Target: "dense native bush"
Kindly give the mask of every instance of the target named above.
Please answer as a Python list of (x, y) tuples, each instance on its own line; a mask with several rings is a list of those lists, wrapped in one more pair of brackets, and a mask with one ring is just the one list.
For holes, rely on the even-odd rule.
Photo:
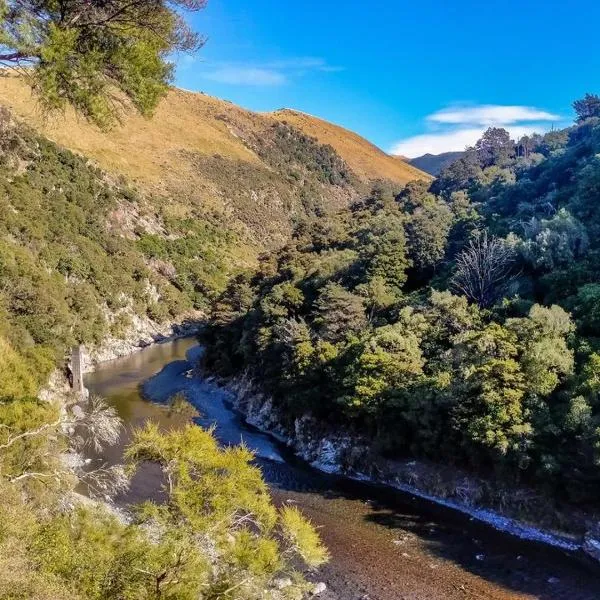
[(370, 197), (334, 217), (300, 223), (292, 242), (275, 257), (265, 258), (257, 274), (233, 280), (215, 304), (206, 365), (226, 375), (249, 368), (291, 418), (306, 412), (339, 422), (370, 436), (381, 450), (403, 456), (418, 456), (465, 466), (515, 482), (535, 482), (559, 499), (589, 503), (600, 493), (600, 408), (596, 387), (600, 341), (600, 259), (600, 162), (600, 121), (583, 110), (577, 124), (569, 129), (514, 141), (504, 130), (490, 129), (466, 155), (443, 170), (433, 184), (411, 183), (395, 197), (376, 188)]
[[(112, 184), (104, 174), (81, 158), (36, 135), (26, 128), (14, 122), (7, 111), (0, 113), (2, 139), (0, 150), (0, 308), (3, 342), (12, 350), (3, 352), (1, 369), (7, 371), (19, 355), (29, 364), (30, 378), (38, 384), (45, 381), (50, 370), (63, 361), (66, 348), (75, 343), (97, 344), (109, 333), (124, 333), (130, 313), (147, 314), (157, 321), (176, 318), (192, 308), (205, 306), (214, 293), (224, 287), (227, 269), (223, 259), (226, 249), (234, 238), (206, 219), (174, 219), (155, 215), (158, 202), (152, 205), (131, 190)], [(140, 214), (145, 208), (161, 223), (160, 234), (137, 230), (134, 240), (130, 232), (119, 230), (115, 212)], [(15, 381), (1, 379), (0, 395), (13, 394)], [(22, 396), (32, 392), (29, 382), (24, 382)]]
[(352, 182), (353, 177), (349, 168), (331, 146), (319, 143), (317, 139), (306, 135), (297, 129), (284, 122), (282, 123), (274, 123), (267, 133), (256, 140), (259, 156), (282, 173), (286, 173), (298, 180), (303, 178), (303, 170), (315, 175), (320, 182), (335, 185), (348, 184)]
[[(127, 453), (130, 475), (141, 462), (154, 461), (165, 473), (166, 502), (159, 504), (149, 501), (132, 508), (127, 523), (101, 504), (82, 503), (70, 494), (76, 481), (73, 471), (61, 462), (60, 452), (81, 449), (78, 436), (65, 433), (69, 429), (80, 430), (89, 423), (80, 443), (114, 442), (118, 432), (114, 411), (92, 399), (92, 418), (82, 417), (82, 406), (77, 411), (32, 399), (0, 399), (0, 594), (1, 598), (96, 599), (212, 599), (217, 598), (299, 600), (309, 588), (299, 568), (315, 568), (329, 558), (313, 526), (293, 507), (274, 507), (259, 469), (251, 463), (253, 456), (245, 447), (220, 448), (212, 433), (191, 424), (181, 430), (162, 435), (153, 424), (135, 432)], [(101, 473), (88, 472), (82, 476), (104, 496), (108, 487), (101, 484)], [(289, 579), (289, 585), (279, 591), (274, 580)]]

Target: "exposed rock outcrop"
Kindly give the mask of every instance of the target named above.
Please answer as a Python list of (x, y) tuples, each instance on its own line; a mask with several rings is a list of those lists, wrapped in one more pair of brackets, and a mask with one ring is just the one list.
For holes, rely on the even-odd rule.
[(107, 337), (100, 346), (86, 350), (83, 359), (83, 371), (87, 373), (93, 370), (100, 363), (129, 355), (140, 349), (155, 343), (193, 335), (199, 332), (205, 322), (205, 313), (197, 312), (182, 322), (169, 322), (158, 324), (146, 317), (133, 315), (131, 319), (131, 325), (123, 337)]

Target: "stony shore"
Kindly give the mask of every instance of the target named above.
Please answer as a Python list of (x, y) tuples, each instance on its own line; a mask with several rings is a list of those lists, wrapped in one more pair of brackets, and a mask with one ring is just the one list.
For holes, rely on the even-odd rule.
[[(489, 506), (480, 500), (483, 495), (482, 487), (493, 488), (493, 483), (482, 481), (464, 472), (453, 471), (415, 460), (390, 460), (374, 454), (368, 440), (354, 433), (337, 429), (319, 422), (308, 414), (291, 422), (278, 413), (271, 399), (258, 391), (247, 378), (240, 378), (228, 384), (234, 394), (236, 408), (253, 427), (271, 435), (291, 448), (295, 455), (321, 471), (343, 475), (353, 479), (391, 487), (423, 499), (463, 513), (498, 530), (525, 540), (541, 543), (589, 558), (600, 564), (600, 524), (581, 519), (580, 532), (555, 531), (536, 523), (527, 522)], [(514, 497), (527, 492), (519, 490), (513, 490)]]

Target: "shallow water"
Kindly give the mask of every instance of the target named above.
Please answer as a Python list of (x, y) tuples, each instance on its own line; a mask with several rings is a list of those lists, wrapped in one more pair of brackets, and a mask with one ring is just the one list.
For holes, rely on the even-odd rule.
[[(198, 425), (215, 427), (215, 434), (223, 444), (243, 442), (253, 449), (276, 503), (295, 502), (318, 527), (332, 554), (332, 562), (314, 578), (327, 582), (328, 590), (321, 598), (332, 600), (469, 599), (501, 599), (532, 598), (566, 600), (600, 600), (600, 577), (560, 552), (511, 538), (455, 513), (409, 495), (320, 473), (296, 460), (277, 442), (247, 426), (229, 407), (231, 397), (228, 392), (211, 383), (191, 376), (189, 372), (201, 349), (193, 339), (183, 339), (147, 348), (130, 357), (106, 363), (85, 379), (91, 392), (105, 397), (116, 408), (126, 424), (120, 443), (103, 454), (101, 459), (112, 464), (119, 461), (132, 429), (151, 418), (165, 429), (181, 426), (187, 417), (172, 413), (159, 403), (182, 391), (193, 402), (200, 414)], [(127, 495), (122, 501), (131, 502), (150, 497), (160, 498), (161, 476), (157, 468), (147, 467), (137, 474)], [(144, 400), (143, 395), (151, 397), (158, 402)]]

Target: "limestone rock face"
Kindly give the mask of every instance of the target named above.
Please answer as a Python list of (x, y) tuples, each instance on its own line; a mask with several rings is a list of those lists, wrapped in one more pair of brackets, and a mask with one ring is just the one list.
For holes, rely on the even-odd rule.
[(82, 368), (84, 373), (93, 371), (97, 364), (132, 354), (136, 351), (157, 342), (164, 341), (168, 339), (193, 335), (199, 331), (206, 318), (205, 313), (198, 312), (182, 323), (167, 323), (159, 325), (145, 316), (132, 315), (130, 328), (122, 338), (109, 337), (104, 340), (101, 346), (89, 349), (87, 347), (82, 357)]

